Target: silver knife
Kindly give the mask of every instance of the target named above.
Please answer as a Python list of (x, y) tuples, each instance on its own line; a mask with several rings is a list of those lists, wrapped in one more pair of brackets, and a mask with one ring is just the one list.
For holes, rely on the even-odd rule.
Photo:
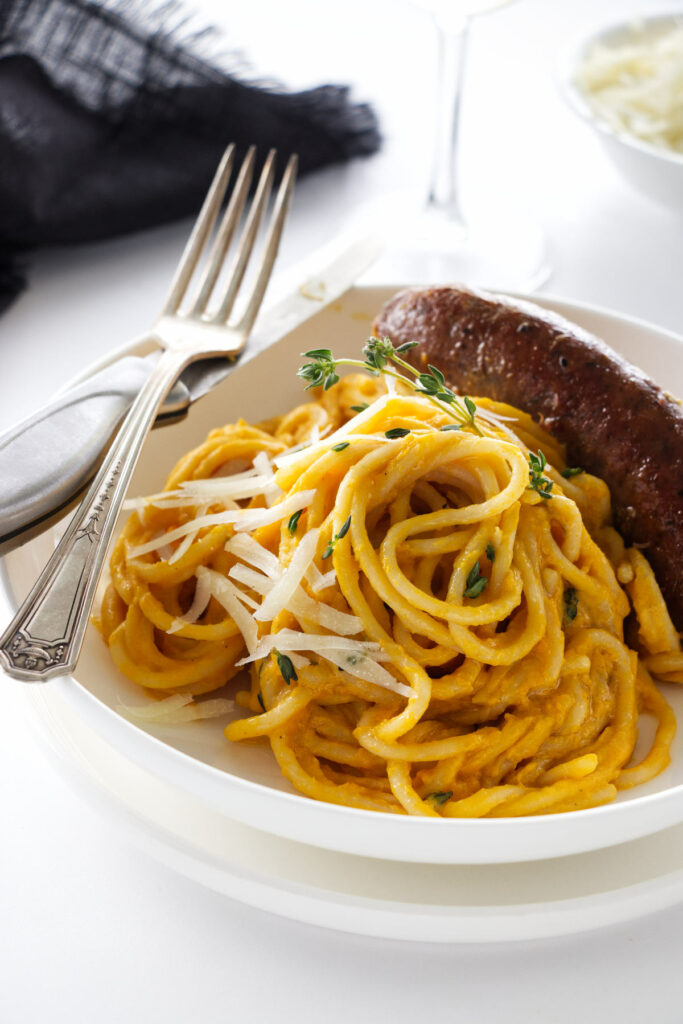
[[(0, 436), (0, 554), (5, 554), (64, 515), (93, 476), (118, 427), (159, 355), (157, 351), (145, 357), (129, 356), (117, 360), (77, 386), (57, 396), (52, 403)], [(344, 293), (361, 273), (376, 259), (381, 247), (379, 240), (369, 235), (349, 242), (346, 237), (327, 245), (285, 275), (284, 280), (298, 282), (290, 293), (259, 316), (245, 355), (246, 360), (284, 336)], [(191, 365), (180, 377), (160, 411), (155, 427), (181, 419), (191, 404), (207, 393), (231, 372), (236, 363), (223, 359), (209, 359)]]

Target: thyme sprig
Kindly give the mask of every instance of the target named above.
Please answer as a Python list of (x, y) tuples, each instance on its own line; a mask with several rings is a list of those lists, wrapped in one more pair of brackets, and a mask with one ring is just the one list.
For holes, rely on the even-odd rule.
[(529, 484), (527, 489), (535, 491), (544, 499), (550, 499), (554, 496), (550, 493), (553, 486), (553, 481), (544, 475), (544, 471), (547, 465), (547, 460), (543, 452), (539, 449), (537, 455), (533, 453), (529, 453)]
[[(470, 397), (459, 398), (446, 384), (444, 375), (439, 369), (429, 364), (428, 371), (421, 373), (402, 358), (403, 354), (417, 346), (418, 342), (407, 342), (395, 348), (389, 337), (382, 338), (370, 337), (363, 348), (364, 361), (346, 358), (336, 359), (330, 349), (313, 349), (302, 354), (312, 361), (300, 367), (297, 375), (306, 382), (306, 390), (317, 387), (327, 390), (339, 381), (338, 366), (356, 366), (375, 376), (386, 375), (399, 381), (418, 394), (424, 395), (430, 402), (442, 410), (444, 406), (449, 410), (460, 427), (469, 427), (480, 436), (484, 436), (475, 420), (476, 406)], [(393, 366), (398, 367), (402, 372), (397, 371)]]

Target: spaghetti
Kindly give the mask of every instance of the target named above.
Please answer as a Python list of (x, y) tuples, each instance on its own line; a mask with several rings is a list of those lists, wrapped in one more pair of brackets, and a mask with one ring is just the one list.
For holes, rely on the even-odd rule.
[[(603, 481), (567, 466), (561, 446), (521, 411), (480, 399), (469, 423), (454, 423), (450, 409), (383, 379), (353, 374), (280, 418), (253, 427), (242, 421), (216, 430), (174, 468), (162, 493), (139, 500), (112, 553), (110, 583), (98, 620), (116, 665), (135, 683), (174, 703), (217, 691), (245, 669), (251, 684), (234, 698), (244, 713), (224, 729), (229, 740), (266, 739), (291, 785), (308, 797), (370, 810), (447, 817), (513, 816), (566, 811), (604, 804), (621, 790), (652, 778), (668, 765), (675, 718), (653, 681), (683, 682), (681, 646), (648, 563), (610, 527), (610, 495)], [(657, 729), (648, 752), (633, 764), (640, 713), (654, 715)], [(633, 608), (637, 622), (630, 647), (624, 640), (624, 623)]]

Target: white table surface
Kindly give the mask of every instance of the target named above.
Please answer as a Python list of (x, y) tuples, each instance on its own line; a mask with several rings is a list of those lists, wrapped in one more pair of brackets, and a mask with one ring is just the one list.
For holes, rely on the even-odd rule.
[[(18, 682), (4, 678), (0, 690), (0, 1019), (4, 1024), (142, 1021), (262, 1021), (268, 1013), (283, 1021), (451, 1020), (513, 1023), (603, 1021), (673, 1023), (683, 1020), (683, 906), (622, 926), (553, 941), (491, 946), (425, 946), (357, 938), (287, 921), (217, 896), (159, 866), (125, 843), (106, 819), (92, 813), (43, 760), (25, 718)], [(575, 33), (626, 13), (660, 10), (658, 0), (524, 0), (474, 25), (466, 83), (462, 167), (465, 195), (474, 208), (492, 194), (531, 211), (546, 227), (554, 270), (546, 291), (611, 308), (680, 330), (683, 218), (632, 192), (612, 169), (593, 135), (567, 111), (554, 86), (558, 54)], [(433, 52), (430, 27), (422, 11), (403, 2), (348, 0), (344, 3), (204, 0), (194, 7), (228, 32), (228, 42), (242, 47), (258, 71), (300, 87), (328, 80), (352, 83), (355, 96), (375, 103), (386, 141), (380, 155), (301, 181), (281, 254), (284, 268), (342, 229), (359, 206), (393, 186), (417, 186), (426, 176)], [(183, 224), (75, 250), (44, 253), (31, 260), (30, 287), (1, 321), (0, 430), (34, 409), (83, 366), (144, 328), (156, 312), (188, 227)], [(60, 343), (44, 330), (48, 312)]]

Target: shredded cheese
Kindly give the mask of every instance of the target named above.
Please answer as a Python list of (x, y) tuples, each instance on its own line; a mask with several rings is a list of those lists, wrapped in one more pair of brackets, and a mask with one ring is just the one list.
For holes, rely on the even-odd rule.
[(255, 618), (260, 621), (272, 621), (288, 604), (301, 582), (307, 570), (315, 555), (320, 529), (312, 529), (306, 533), (298, 545), (290, 563), (280, 578), (267, 595), (260, 608), (255, 614)]
[(636, 21), (630, 40), (617, 44), (596, 43), (587, 53), (578, 69), (576, 82), (598, 118), (618, 133), (632, 136), (650, 145), (683, 154), (683, 22), (679, 21), (660, 33), (640, 27)]
[(129, 548), (128, 558), (137, 558), (158, 549), (160, 544), (170, 544), (183, 538), (186, 534), (219, 525), (233, 525), (236, 531), (250, 531), (276, 522), (309, 505), (315, 496), (315, 490), (309, 490), (294, 493), (270, 509), (239, 509), (200, 516), (148, 542)]
[(173, 725), (223, 716), (233, 712), (235, 708), (235, 703), (232, 699), (215, 698), (198, 702), (193, 701), (192, 695), (183, 695), (177, 694), (148, 705), (119, 705), (118, 710), (131, 719), (158, 724)]
[(197, 569), (197, 580), (205, 578), (211, 594), (228, 612), (241, 632), (248, 650), (251, 655), (258, 645), (258, 630), (253, 617), (245, 608), (241, 600), (243, 596), (235, 585), (219, 573), (200, 565)]
[(241, 666), (268, 656), (274, 650), (290, 652), (295, 651), (310, 651), (323, 657), (355, 677), (375, 684), (408, 698), (412, 696), (411, 688), (397, 680), (377, 662), (385, 656), (379, 644), (367, 641), (357, 641), (337, 636), (306, 633), (285, 629), (278, 633), (267, 635), (261, 638), (255, 650), (247, 657), (236, 663)]
[(271, 507), (282, 497), (283, 493), (282, 489), (278, 486), (274, 479), (274, 474), (271, 462), (266, 452), (260, 451), (254, 458), (253, 463), (254, 469), (266, 479), (270, 481), (264, 487), (263, 492), (267, 506)]
[(225, 550), (264, 573), (272, 579), (278, 579), (282, 574), (282, 566), (276, 556), (248, 534), (236, 534), (225, 543)]
[(333, 569), (324, 574), (320, 572), (315, 563), (311, 563), (307, 572), (306, 578), (310, 585), (312, 590), (316, 593), (331, 586), (333, 586), (337, 579), (336, 570)]
[(174, 619), (172, 625), (166, 632), (171, 634), (176, 632), (184, 626), (194, 624), (205, 611), (209, 603), (211, 595), (208, 579), (200, 574), (197, 576), (195, 590), (192, 604), (185, 614)]

